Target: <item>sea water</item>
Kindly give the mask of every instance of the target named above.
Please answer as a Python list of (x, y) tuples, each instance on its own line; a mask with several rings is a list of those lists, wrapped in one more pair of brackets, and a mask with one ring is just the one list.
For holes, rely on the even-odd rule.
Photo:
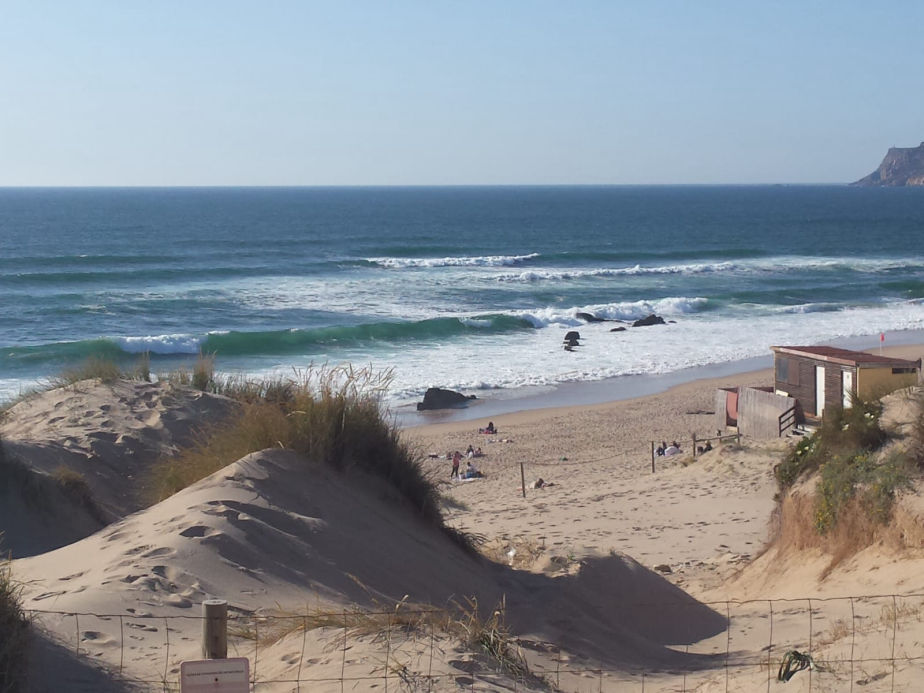
[[(388, 400), (398, 411), (418, 400), (429, 386), (447, 387), (497, 401), (578, 383), (604, 383), (615, 399), (628, 376), (667, 377), (698, 367), (755, 359), (769, 365), (769, 345), (833, 343), (853, 337), (868, 345), (920, 339), (924, 321), (924, 190), (831, 186), (658, 186), (628, 187), (0, 189), (0, 399), (12, 397), (93, 355), (114, 358), (128, 369), (142, 352), (150, 352), (153, 372), (191, 364), (199, 352), (214, 354), (220, 372), (258, 377), (284, 375), (312, 366), (346, 364), (392, 373)], [(666, 325), (631, 327), (630, 322), (653, 313), (666, 319)], [(564, 350), (562, 337), (572, 329), (580, 333), (580, 346)], [(578, 312), (604, 319), (589, 324)]]

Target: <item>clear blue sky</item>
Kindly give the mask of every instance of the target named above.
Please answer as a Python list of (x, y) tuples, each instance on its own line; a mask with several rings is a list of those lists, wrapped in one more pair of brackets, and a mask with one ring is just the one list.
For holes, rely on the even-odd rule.
[(4, 0), (0, 5), (0, 185), (314, 185), (849, 182), (874, 170), (889, 146), (915, 146), (924, 139), (924, 1), (658, 1), (372, 0), (365, 2), (142, 0)]

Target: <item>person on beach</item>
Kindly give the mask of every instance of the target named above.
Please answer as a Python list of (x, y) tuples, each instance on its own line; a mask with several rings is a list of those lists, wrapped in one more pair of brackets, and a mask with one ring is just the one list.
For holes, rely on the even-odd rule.
[(452, 468), (451, 472), (450, 479), (454, 478), (459, 479), (459, 469), (462, 456), (459, 451), (455, 451), (452, 457)]
[(470, 459), (467, 464), (466, 470), (464, 473), (463, 478), (467, 479), (478, 478), (482, 477), (483, 475), (476, 467)]
[(470, 444), (467, 449), (466, 454), (467, 457), (471, 459), (475, 456), (475, 451), (472, 445)]
[(487, 427), (479, 429), (479, 433), (490, 434), (496, 434), (497, 430), (494, 425), (492, 421), (488, 423)]

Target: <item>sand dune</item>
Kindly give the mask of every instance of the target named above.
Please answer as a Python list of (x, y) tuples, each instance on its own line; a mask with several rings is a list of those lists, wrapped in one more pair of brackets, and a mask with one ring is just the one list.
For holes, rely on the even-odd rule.
[[(19, 474), (2, 476), (6, 483), (0, 489), (8, 501), (0, 505), (0, 531), (5, 531), (4, 546), (16, 556), (31, 555), (71, 543), (147, 504), (147, 473), (152, 463), (190, 441), (198, 430), (221, 422), (235, 406), (229, 399), (167, 384), (122, 380), (111, 383), (84, 381), (32, 395), (10, 408), (0, 420), (0, 435), (7, 460), (18, 465)], [(61, 469), (69, 470), (86, 483), (92, 503), (89, 510), (82, 497), (62, 493), (50, 479)], [(28, 487), (42, 487), (41, 504), (24, 503)]]
[[(253, 454), (150, 508), (137, 513), (67, 547), (16, 562), (17, 577), (26, 584), (26, 608), (59, 612), (135, 614), (133, 639), (124, 655), (131, 674), (148, 681), (155, 672), (145, 669), (164, 647), (161, 624), (151, 625), (140, 616), (151, 614), (169, 618), (186, 615), (206, 598), (227, 598), (232, 611), (243, 615), (278, 605), (297, 611), (305, 605), (335, 610), (351, 605), (388, 609), (401, 600), (451, 608), (473, 596), (490, 611), (505, 598), (508, 622), (523, 638), (552, 643), (610, 666), (645, 660), (651, 666), (682, 665), (686, 657), (662, 646), (720, 633), (726, 621), (626, 555), (588, 559), (577, 573), (555, 577), (521, 572), (491, 563), (459, 548), (442, 532), (422, 524), (380, 482), (355, 475), (345, 477), (326, 468), (308, 465), (294, 454), (277, 450)], [(121, 644), (116, 622), (89, 625), (80, 635), (105, 659)], [(198, 623), (190, 620), (187, 630), (171, 624), (180, 642), (172, 647), (175, 662), (198, 657)], [(642, 620), (634, 603), (640, 598), (660, 604), (655, 622)], [(46, 627), (66, 629), (69, 617), (44, 616)], [(613, 601), (610, 590), (619, 590), (622, 598)]]

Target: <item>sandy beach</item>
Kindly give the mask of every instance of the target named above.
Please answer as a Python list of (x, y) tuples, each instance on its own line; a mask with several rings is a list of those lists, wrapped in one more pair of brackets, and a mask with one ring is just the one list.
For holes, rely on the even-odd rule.
[[(378, 482), (321, 471), (305, 478), (291, 454), (278, 450), (252, 454), (155, 506), (138, 508), (127, 492), (159, 450), (170, 447), (203, 417), (225, 410), (209, 397), (182, 398), (160, 387), (86, 385), (50, 393), (12, 408), (0, 429), (5, 446), (26, 462), (31, 447), (46, 467), (58, 449), (82, 461), (81, 472), (115, 515), (132, 512), (95, 533), (90, 518), (64, 532), (60, 548), (13, 560), (14, 574), (23, 584), (24, 605), (48, 635), (35, 675), (47, 688), (66, 670), (74, 690), (105, 690), (97, 667), (118, 668), (143, 690), (158, 690), (156, 680), (176, 681), (181, 661), (199, 658), (199, 605), (205, 598), (226, 598), (233, 615), (272, 625), (273, 614), (344, 613), (348, 609), (394, 609), (394, 603), (444, 605), (472, 597), (481, 605), (504, 604), (506, 621), (534, 672), (554, 673), (559, 690), (615, 690), (647, 680), (646, 690), (750, 690), (765, 683), (785, 648), (809, 648), (818, 656), (841, 657), (845, 640), (831, 635), (848, 602), (876, 620), (891, 595), (924, 593), (923, 547), (875, 545), (827, 574), (828, 557), (818, 550), (783, 556), (771, 546), (776, 488), (772, 470), (791, 441), (715, 440), (713, 450), (693, 458), (692, 437), (715, 437), (714, 394), (718, 386), (771, 384), (771, 371), (758, 371), (688, 383), (647, 397), (578, 407), (536, 409), (493, 417), (495, 435), (478, 433), (488, 420), (459, 421), (405, 429), (401, 436), (422, 455), (427, 473), (440, 484), (448, 524), (471, 535), (496, 565), (466, 554), (444, 536), (413, 521)], [(258, 690), (297, 690), (291, 680), (313, 681), (318, 690), (339, 690), (342, 677), (355, 675), (355, 690), (372, 689), (389, 675), (383, 660), (417, 672), (429, 656), (427, 680), (435, 690), (503, 690), (497, 672), (446, 634), (404, 635), (393, 651), (371, 634), (348, 630), (349, 657), (343, 647), (344, 627), (295, 630), (270, 641), (233, 638), (232, 653), (259, 661)], [(918, 671), (914, 662), (868, 664), (868, 690), (905, 690)], [(896, 642), (903, 653), (921, 635), (922, 597), (908, 596)], [(471, 445), (485, 453), (474, 460), (484, 478), (451, 481), (448, 453)], [(27, 546), (32, 528), (47, 545), (55, 528), (5, 519), (12, 546)], [(820, 606), (789, 605), (768, 621), (768, 599), (831, 600)], [(678, 441), (683, 453), (651, 462), (651, 443)], [(883, 648), (879, 630), (869, 628), (856, 640), (872, 651)], [(124, 478), (112, 474), (112, 464), (131, 450), (132, 467)], [(918, 359), (924, 346), (890, 347), (889, 354)], [(729, 674), (722, 661), (732, 648), (736, 663)], [(521, 690), (542, 690), (538, 679)], [(917, 512), (910, 497), (906, 512)]]

